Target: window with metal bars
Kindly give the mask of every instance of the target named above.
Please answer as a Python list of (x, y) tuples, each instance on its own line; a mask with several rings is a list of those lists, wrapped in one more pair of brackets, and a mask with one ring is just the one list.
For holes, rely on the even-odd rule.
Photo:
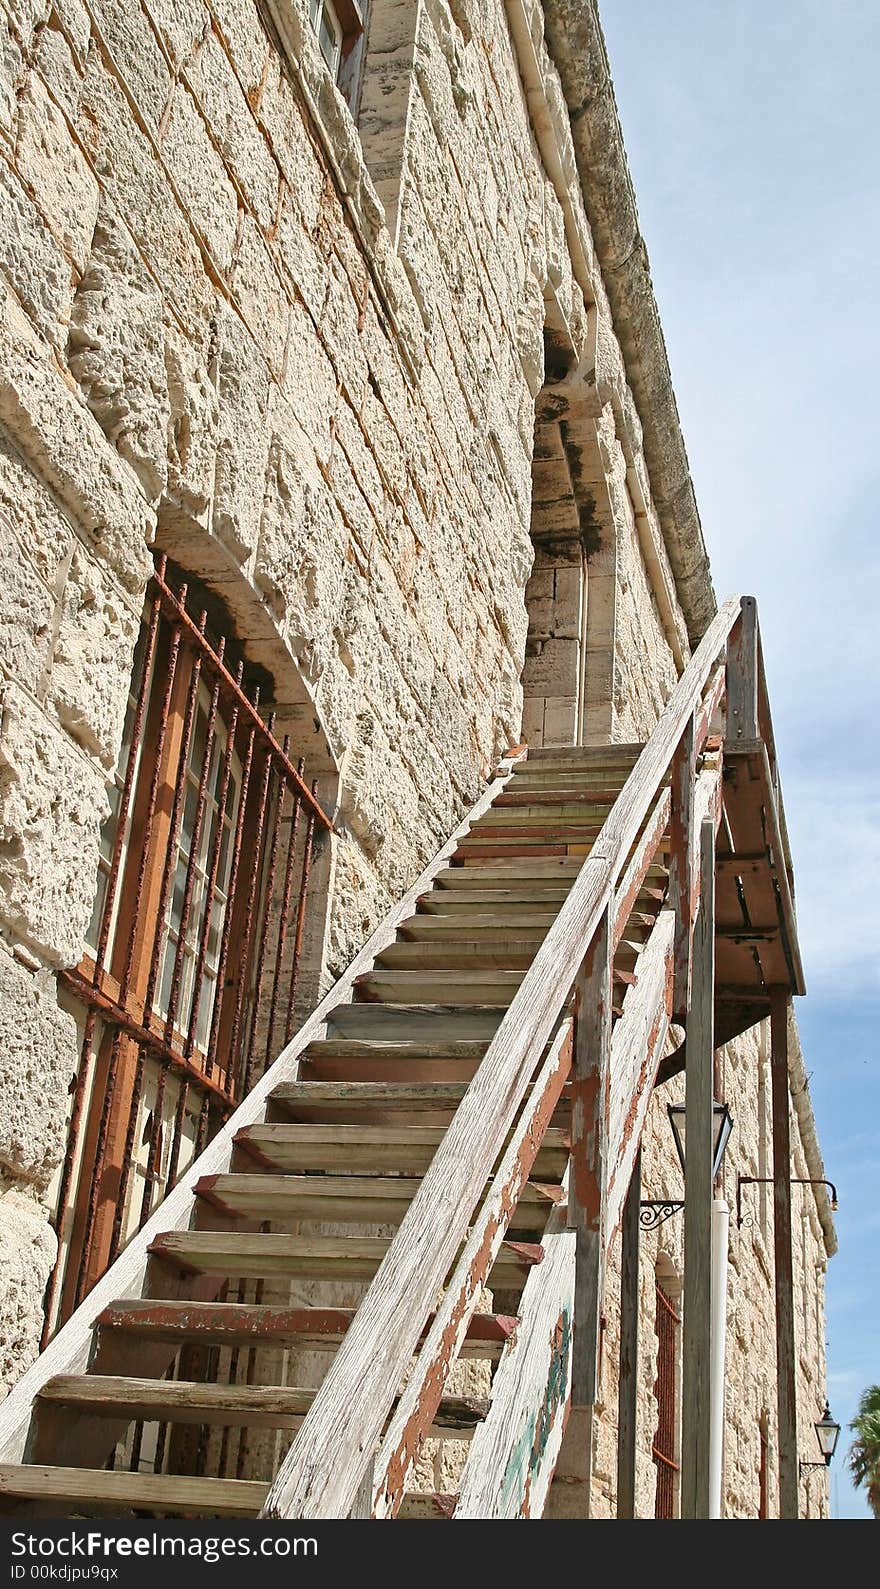
[(677, 1459), (678, 1443), (677, 1377), (678, 1369), (678, 1336), (680, 1316), (671, 1298), (658, 1280), (655, 1285), (656, 1306), (655, 1325), (658, 1342), (657, 1371), (654, 1392), (657, 1408), (657, 1424), (653, 1442), (652, 1453), (656, 1468), (655, 1519), (670, 1519), (676, 1516), (677, 1489), (679, 1466)]
[(95, 900), (84, 957), (76, 969), (61, 974), (81, 1028), (81, 1058), (72, 1098), (68, 1147), (58, 1191), (59, 1258), (49, 1289), (46, 1333), (67, 1316), (293, 1033), (313, 854), (333, 827), (285, 740), (275, 738), (273, 716), (260, 713), (260, 687), (248, 678), (245, 662), (230, 661), (231, 641), (209, 632), (208, 617), (161, 561), (150, 589), (137, 648), (121, 749), (102, 835)]

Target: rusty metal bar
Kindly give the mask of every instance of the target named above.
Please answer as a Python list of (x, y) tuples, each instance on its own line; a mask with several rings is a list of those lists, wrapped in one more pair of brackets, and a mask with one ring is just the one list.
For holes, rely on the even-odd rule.
[[(265, 1049), (265, 1063), (269, 1064), (271, 1059), (278, 1000), (287, 936), (298, 825), (301, 803), (296, 793), (292, 792), (292, 805), (290, 823), (290, 831), (280, 914), (274, 973)], [(305, 762), (301, 757), (299, 765), (301, 770)]]
[(183, 605), (183, 597), (176, 597), (157, 569), (155, 581), (165, 602), (169, 606), (175, 622), (180, 622), (197, 644), (211, 667), (221, 673), (226, 691), (252, 723), (266, 738), (272, 755), (282, 768), (289, 784), (295, 786), (317, 822), (329, 832), (333, 832), (333, 824), (317, 800), (314, 790), (310, 791), (283, 750), (259, 715), (255, 705), (241, 689), (231, 674), (225, 669), (205, 636), (201, 634)]
[[(222, 849), (225, 810), (231, 776), (239, 711), (237, 702), (233, 708), (227, 728), (227, 740), (220, 786), (216, 799), (217, 807), (217, 822), (209, 864), (204, 916), (197, 960), (191, 1012), (183, 1053), (188, 1056), (192, 1053), (197, 1027), (212, 916), (216, 892), (220, 856)], [(235, 680), (240, 687), (243, 674), (243, 663), (239, 663)], [(223, 990), (219, 982), (215, 986), (215, 1002), (219, 1002)], [(230, 909), (230, 900), (227, 894), (226, 910)], [(210, 1059), (205, 1070), (210, 1075)]]
[[(119, 1004), (124, 1006), (128, 993), (134, 961), (143, 892), (155, 818), (162, 763), (183, 628), (178, 623), (172, 631), (165, 692), (163, 697), (155, 759), (150, 786), (142, 849), (139, 862), (125, 962), (119, 993)], [(84, 1295), (104, 1167), (122, 1038), (118, 1027), (113, 1038), (103, 1105), (99, 1124), (94, 1172), (91, 1180), (76, 1288), (75, 1300), (78, 1305)], [(181, 590), (180, 601), (185, 601), (185, 585)]]
[(164, 1062), (160, 1069), (153, 1111), (150, 1138), (139, 1222), (139, 1229), (147, 1220), (151, 1207), (153, 1186), (158, 1177), (157, 1166), (160, 1160), (161, 1146), (164, 1132), (163, 1109), (165, 1089), (169, 1067)]
[[(201, 658), (197, 655), (194, 661), (188, 687), (166, 853), (156, 914), (156, 924), (144, 1001), (144, 1022), (150, 1021), (156, 989), (163, 969), (163, 945), (166, 939), (166, 917), (170, 900), (173, 896), (173, 880), (177, 865), (177, 855), (185, 798), (189, 755), (201, 674)], [(203, 611), (200, 617), (199, 630), (203, 631), (207, 621), (207, 614)], [(167, 936), (170, 941), (170, 923), (167, 929)]]
[[(236, 1055), (244, 1005), (245, 991), (248, 979), (251, 944), (254, 916), (260, 885), (263, 855), (263, 839), (272, 769), (272, 757), (267, 753), (260, 785), (253, 845), (251, 871), (240, 943), (238, 973), (233, 1021), (229, 1041), (229, 1064), (237, 1078), (239, 1091), (244, 1084), (244, 1043), (236, 1066)], [(270, 727), (274, 720), (274, 713), (269, 720)]]
[[(256, 1034), (276, 871), (280, 827), (286, 792), (286, 787), (280, 779), (275, 779), (274, 810), (270, 834), (267, 872), (263, 890), (263, 904), (254, 975), (250, 1022), (244, 1066), (243, 1092), (247, 1093), (250, 1089), (252, 1079)], [(285, 753), (289, 747), (289, 737), (285, 736), (284, 743)]]
[[(227, 902), (217, 972), (218, 995), (224, 985), (238, 877), (256, 734), (256, 729), (252, 726), (249, 731), (239, 799), (239, 807), (234, 834), (232, 860), (227, 895)], [(218, 996), (215, 1000), (205, 1066), (206, 1075), (210, 1076), (215, 1062), (221, 1021), (222, 999)], [(234, 1090), (231, 1049), (225, 1069), (229, 1090)]]
[[(207, 784), (211, 764), (221, 681), (217, 677), (212, 690), (193, 822), (178, 932), (178, 938), (165, 1021), (165, 1039), (170, 1045), (174, 1033), (186, 948), (186, 940), (191, 910), (197, 864), (198, 851), (207, 800)], [(185, 810), (188, 766), (188, 745), (187, 752), (181, 759), (183, 798), (182, 805)], [(222, 655), (226, 641), (221, 641), (218, 655)], [(172, 848), (172, 856), (177, 847), (176, 842)]]
[[(157, 597), (153, 600), (142, 674), (138, 693), (129, 751), (120, 802), (104, 905), (95, 956), (94, 981), (97, 986), (103, 971), (116, 895), (134, 784), (134, 775), (143, 734), (143, 729), (150, 692), (152, 668), (161, 613), (161, 599)], [(160, 565), (164, 574), (165, 561), (163, 557)]]
[(285, 1024), (285, 1043), (289, 1043), (293, 1031), (295, 1012), (295, 999), (299, 973), (299, 968), (302, 945), (314, 833), (314, 818), (310, 809), (305, 835), (299, 897), (298, 903), (287, 1013)]
[(109, 1257), (112, 1262), (120, 1247), (129, 1180), (135, 1157), (135, 1135), (142, 1093), (146, 1057), (144, 1046), (139, 1048), (128, 1118), (118, 1194), (112, 1230)]
[(175, 1115), (174, 1132), (167, 1176), (167, 1187), (171, 1188), (175, 1184), (177, 1176), (189, 1088), (189, 1083), (185, 1080), (179, 1082), (178, 1100)]

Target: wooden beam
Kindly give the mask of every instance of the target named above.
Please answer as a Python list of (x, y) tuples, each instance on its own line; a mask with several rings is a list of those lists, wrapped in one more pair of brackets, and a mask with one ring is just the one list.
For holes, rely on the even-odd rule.
[(541, 1518), (561, 1446), (570, 1391), (576, 1232), (567, 1226), (567, 1210), (562, 1206), (552, 1209), (542, 1240), (545, 1256), (539, 1270), (529, 1276), (520, 1301), (519, 1325), (494, 1375), (489, 1413), (476, 1431), (461, 1478), (454, 1520)]
[(640, 1200), (641, 1196), (641, 1147), (636, 1154), (625, 1203), (622, 1225), (622, 1260), (620, 1306), (620, 1341), (618, 1407), (617, 1518), (629, 1520), (635, 1516), (636, 1449), (638, 1380)]
[(798, 1475), (796, 1378), (791, 1211), (791, 1164), (789, 1094), (788, 1029), (789, 995), (786, 988), (773, 988), (771, 992), (771, 1079), (773, 1158), (774, 1247), (777, 1373), (777, 1428), (779, 1459), (780, 1519), (798, 1518)]
[(715, 848), (715, 820), (705, 817), (700, 828), (700, 902), (695, 927), (692, 966), (692, 994), (686, 1034), (686, 1097), (683, 1382), (681, 1517), (686, 1520), (709, 1518), (709, 1389), (713, 1119), (714, 852)]
[(594, 1409), (597, 1393), (599, 1326), (605, 1274), (611, 1031), (612, 1026), (611, 933), (610, 912), (605, 910), (594, 943), (575, 984), (575, 1027), (571, 1093), (571, 1172), (569, 1192), (569, 1222), (576, 1234), (575, 1301), (571, 1401), (573, 1410), (586, 1409), (586, 1417), (581, 1419), (583, 1446), (578, 1455), (583, 1470), (585, 1515), (590, 1516), (594, 1434)]
[(669, 880), (669, 903), (675, 913), (676, 927), (673, 1009), (682, 1018), (689, 1007), (695, 882), (695, 843), (694, 808), (696, 777), (696, 709), (686, 728), (672, 762)]
[(741, 601), (741, 618), (731, 634), (728, 644), (727, 697), (727, 741), (754, 740), (758, 737), (758, 635), (756, 603), (754, 597), (743, 597)]

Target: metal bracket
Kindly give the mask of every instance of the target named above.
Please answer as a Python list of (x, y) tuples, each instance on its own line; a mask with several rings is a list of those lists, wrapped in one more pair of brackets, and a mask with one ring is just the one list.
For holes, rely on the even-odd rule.
[[(774, 1184), (772, 1177), (737, 1176), (736, 1202), (737, 1228), (741, 1229), (743, 1224), (742, 1203), (741, 1195), (742, 1187), (747, 1184), (759, 1184), (770, 1185)], [(832, 1210), (836, 1210), (838, 1203), (836, 1187), (830, 1180), (819, 1178), (790, 1178), (790, 1184), (815, 1185), (821, 1184), (829, 1188)]]
[(639, 1203), (639, 1224), (642, 1229), (649, 1230), (656, 1228), (667, 1219), (684, 1208), (684, 1201), (667, 1200), (644, 1200)]

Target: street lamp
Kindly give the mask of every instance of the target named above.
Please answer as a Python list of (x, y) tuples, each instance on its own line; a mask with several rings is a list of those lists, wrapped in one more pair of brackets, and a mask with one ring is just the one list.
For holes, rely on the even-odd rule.
[[(712, 1166), (712, 1180), (718, 1174), (732, 1129), (732, 1118), (727, 1104), (715, 1101), (713, 1105), (714, 1148)], [(683, 1175), (685, 1171), (685, 1134), (686, 1104), (669, 1104), (667, 1108), (676, 1148), (681, 1165)]]
[(823, 1462), (800, 1461), (799, 1466), (800, 1471), (806, 1468), (821, 1468), (830, 1466), (839, 1438), (841, 1427), (831, 1415), (827, 1400), (822, 1418), (814, 1424), (820, 1450), (823, 1458)]
[[(714, 1147), (713, 1151), (712, 1180), (717, 1176), (727, 1146), (733, 1123), (727, 1103), (713, 1102)], [(654, 1229), (685, 1206), (682, 1200), (658, 1199), (640, 1201), (639, 1223), (643, 1229)], [(685, 1104), (668, 1105), (667, 1109), (676, 1149), (683, 1175), (685, 1174)]]

